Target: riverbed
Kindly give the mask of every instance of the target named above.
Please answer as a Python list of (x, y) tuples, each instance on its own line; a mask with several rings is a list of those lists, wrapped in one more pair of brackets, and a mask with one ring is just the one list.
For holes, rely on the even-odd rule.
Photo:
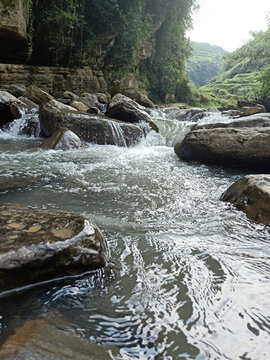
[(235, 181), (247, 173), (239, 171), (207, 166), (196, 163), (184, 163), (174, 154), (173, 145), (182, 138), (188, 130), (188, 124), (171, 119), (167, 115), (153, 114), (154, 120), (162, 131), (159, 135), (152, 132), (138, 145), (131, 148), (89, 144), (81, 150), (72, 151), (36, 150), (43, 140), (19, 136), (14, 133), (0, 133), (0, 177), (7, 180), (14, 175), (35, 181), (29, 185), (0, 194), (0, 202), (18, 203), (36, 208), (44, 208), (75, 212), (85, 216), (97, 224), (105, 237), (111, 252), (110, 262), (105, 269), (80, 277), (56, 282), (23, 291), (0, 299), (0, 344), (26, 321), (50, 315), (65, 318), (65, 330), (90, 342), (117, 349), (117, 355), (111, 355), (112, 359), (261, 359), (269, 359), (270, 349), (270, 306), (269, 302), (270, 262), (269, 229), (246, 218), (245, 214), (220, 200), (222, 193)]

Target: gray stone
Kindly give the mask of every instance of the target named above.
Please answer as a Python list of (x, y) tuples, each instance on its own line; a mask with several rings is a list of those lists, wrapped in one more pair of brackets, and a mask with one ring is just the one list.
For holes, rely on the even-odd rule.
[(46, 137), (52, 136), (55, 131), (62, 127), (66, 127), (72, 131), (84, 141), (104, 145), (132, 146), (139, 142), (143, 137), (143, 131), (138, 126), (110, 119), (103, 116), (97, 116), (88, 114), (81, 112), (56, 110), (48, 104), (40, 108), (40, 118), (42, 134)]
[[(19, 107), (21, 108), (23, 107), (23, 103), (7, 91), (0, 91), (0, 127), (8, 123), (13, 121), (16, 118), (20, 117), (19, 114)], [(10, 105), (15, 104), (12, 106)]]
[(236, 206), (237, 209), (244, 211), (249, 218), (256, 221), (264, 224), (269, 225), (270, 221), (270, 175), (259, 174), (261, 175), (249, 175), (242, 178), (230, 186), (228, 190), (223, 194), (221, 199), (224, 201), (229, 202)]
[(122, 95), (123, 94), (118, 94), (113, 97), (105, 114), (107, 116), (119, 120), (131, 123), (135, 123), (143, 121), (149, 124), (149, 125), (154, 131), (158, 132), (158, 128), (151, 118), (149, 114), (144, 110), (142, 106), (141, 106), (131, 99)]
[(260, 127), (256, 128), (226, 128), (206, 129), (193, 131), (187, 134), (182, 143), (175, 144), (175, 153), (183, 160), (197, 161), (208, 164), (212, 164), (223, 165), (228, 167), (249, 168), (260, 170), (264, 169), (269, 170), (270, 156), (270, 127), (262, 128)]
[(24, 93), (24, 97), (28, 98), (29, 99), (39, 105), (45, 104), (51, 100), (55, 100), (54, 99), (51, 95), (44, 91), (34, 85), (30, 85), (26, 90)]
[(260, 127), (269, 127), (270, 125), (270, 114), (266, 113), (265, 114), (261, 113), (263, 114), (257, 114), (246, 117), (239, 117), (238, 119), (234, 119), (228, 122), (229, 121), (222, 123), (213, 123), (202, 125), (197, 125), (197, 124), (192, 127), (193, 130), (207, 129), (222, 128), (240, 128), (247, 127), (245, 128)]
[(94, 270), (105, 266), (108, 256), (108, 251), (107, 246), (97, 226), (83, 217), (79, 215), (66, 212), (59, 212), (52, 210), (40, 210), (28, 208), (17, 204), (0, 204), (0, 238), (6, 240), (0, 242), (0, 291), (5, 291), (26, 285), (49, 280), (60, 277), (79, 274), (89, 270)]
[(42, 149), (46, 150), (50, 149), (59, 150), (71, 150), (78, 149), (84, 146), (83, 145), (83, 144), (78, 136), (68, 129), (66, 128), (61, 128), (55, 132), (51, 137), (45, 140), (41, 147)]

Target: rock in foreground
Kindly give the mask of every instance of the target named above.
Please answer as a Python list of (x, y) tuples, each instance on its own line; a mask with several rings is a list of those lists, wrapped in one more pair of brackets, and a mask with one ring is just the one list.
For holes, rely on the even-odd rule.
[(228, 190), (223, 194), (221, 199), (226, 202), (230, 202), (235, 205), (237, 209), (244, 211), (249, 218), (258, 222), (265, 224), (270, 224), (270, 175), (250, 175), (246, 176), (230, 186)]
[(207, 164), (215, 164), (229, 167), (246, 168), (250, 168), (258, 170), (265, 170), (269, 171), (270, 155), (270, 127), (264, 128), (222, 128), (199, 130), (188, 133), (182, 143), (175, 144), (175, 153), (183, 160), (198, 161)]
[(97, 226), (81, 216), (76, 214), (64, 212), (59, 212), (51, 210), (38, 210), (15, 204), (0, 204), (0, 291), (9, 290), (18, 287), (63, 276), (79, 274), (89, 270), (94, 270), (105, 266), (108, 255), (108, 250), (105, 242)]
[(109, 348), (92, 343), (74, 334), (70, 331), (65, 330), (66, 324), (58, 318), (51, 318), (47, 319), (42, 318), (35, 320), (31, 320), (27, 322), (12, 335), (10, 335), (0, 350), (0, 359), (11, 360), (36, 360), (40, 359), (53, 360), (68, 360), (72, 359), (81, 360), (107, 360), (111, 359), (109, 351), (117, 355), (117, 349), (112, 347)]

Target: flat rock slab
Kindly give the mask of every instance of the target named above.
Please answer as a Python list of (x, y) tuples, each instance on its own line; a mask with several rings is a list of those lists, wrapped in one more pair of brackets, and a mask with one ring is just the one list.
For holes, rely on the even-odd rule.
[(236, 182), (230, 186), (228, 190), (223, 194), (221, 199), (224, 201), (229, 202), (235, 205), (237, 209), (244, 211), (249, 218), (258, 222), (269, 225), (270, 221), (270, 175), (263, 175), (252, 175), (246, 176)]
[(22, 286), (52, 279), (64, 276), (79, 274), (89, 270), (94, 270), (105, 266), (108, 256), (108, 250), (105, 241), (96, 225), (79, 215), (66, 212), (59, 212), (52, 210), (38, 210), (15, 204), (0, 204), (0, 292), (13, 289)]
[(240, 168), (252, 168), (260, 171), (265, 170), (269, 171), (270, 157), (270, 127), (257, 127), (255, 128), (222, 128), (198, 130), (188, 133), (182, 143), (176, 144), (174, 149), (176, 154), (183, 160), (198, 161), (207, 164), (212, 164)]
[(2, 346), (0, 350), (0, 359), (11, 360), (36, 360), (40, 359), (53, 360), (107, 360), (111, 359), (109, 351), (115, 354), (118, 352), (116, 348), (109, 348), (92, 343), (71, 333), (64, 330), (64, 326), (58, 318), (47, 319), (43, 319), (31, 320), (27, 322), (12, 335), (8, 337), (6, 341)]

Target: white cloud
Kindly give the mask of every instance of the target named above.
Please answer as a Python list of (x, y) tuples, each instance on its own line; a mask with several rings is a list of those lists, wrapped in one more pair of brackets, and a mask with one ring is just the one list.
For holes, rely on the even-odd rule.
[(194, 41), (205, 42), (223, 47), (226, 51), (232, 51), (241, 46), (250, 36), (250, 31), (266, 30), (267, 28), (266, 14), (270, 12), (270, 0), (265, 0), (198, 0), (200, 7), (198, 13), (193, 15), (193, 29), (186, 34)]

